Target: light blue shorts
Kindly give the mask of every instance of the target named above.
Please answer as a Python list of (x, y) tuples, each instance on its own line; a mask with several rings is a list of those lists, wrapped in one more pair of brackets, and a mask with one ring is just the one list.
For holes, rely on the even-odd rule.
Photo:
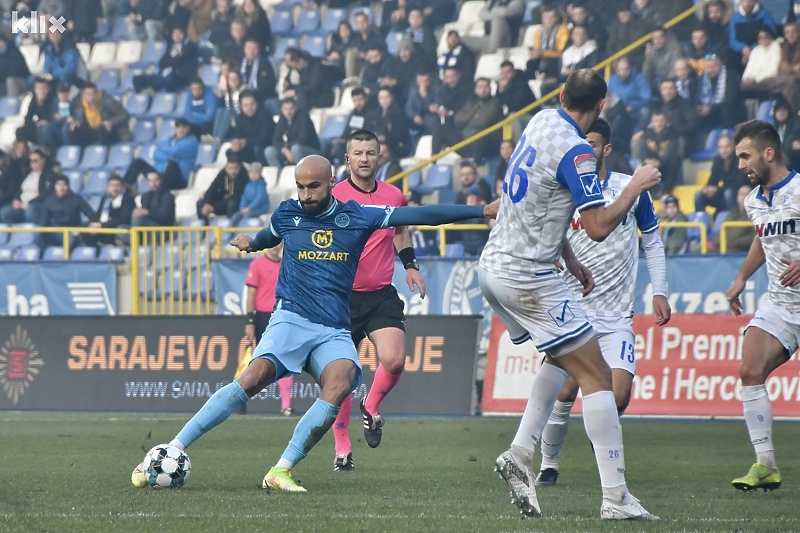
[(328, 364), (339, 359), (352, 360), (356, 368), (356, 377), (351, 390), (357, 389), (363, 379), (357, 352), (353, 343), (350, 331), (317, 324), (293, 312), (277, 308), (273, 313), (268, 326), (253, 353), (252, 358), (263, 357), (272, 361), (276, 368), (276, 380), (284, 377), (289, 374), (299, 374), (304, 370), (319, 383), (323, 371)]

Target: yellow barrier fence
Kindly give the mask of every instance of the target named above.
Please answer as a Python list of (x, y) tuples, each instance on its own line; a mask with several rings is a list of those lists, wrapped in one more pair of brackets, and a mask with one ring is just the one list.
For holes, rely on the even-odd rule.
[(704, 254), (707, 253), (707, 236), (708, 228), (703, 222), (681, 222), (677, 221), (673, 222), (661, 221), (658, 226), (663, 229), (670, 228), (683, 228), (687, 229), (692, 228), (697, 228), (700, 233), (700, 253)]
[(721, 254), (727, 253), (727, 229), (734, 228), (752, 228), (753, 226), (752, 222), (748, 221), (727, 221), (722, 223), (719, 234), (720, 240), (720, 245), (719, 250)]

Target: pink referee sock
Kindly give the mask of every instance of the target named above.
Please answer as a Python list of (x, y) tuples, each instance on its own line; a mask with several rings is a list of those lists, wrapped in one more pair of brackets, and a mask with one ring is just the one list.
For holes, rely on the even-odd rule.
[(379, 365), (375, 373), (374, 379), (365, 401), (365, 407), (368, 412), (374, 416), (379, 414), (379, 406), (389, 392), (397, 385), (400, 380), (402, 373), (395, 375), (391, 375), (384, 369), (383, 365)]
[(351, 443), (349, 437), (349, 430), (352, 408), (352, 395), (348, 395), (341, 405), (336, 419), (332, 427), (335, 441), (335, 455), (346, 455), (352, 452)]
[(292, 397), (293, 380), (293, 376), (289, 376), (279, 380), (278, 385), (280, 389), (281, 395), (281, 411), (291, 407)]

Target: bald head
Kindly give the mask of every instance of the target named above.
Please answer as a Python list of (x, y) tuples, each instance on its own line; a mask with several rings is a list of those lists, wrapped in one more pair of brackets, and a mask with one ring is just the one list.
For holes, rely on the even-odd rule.
[(319, 215), (329, 208), (332, 202), (331, 190), (335, 183), (330, 162), (324, 157), (317, 155), (310, 155), (300, 160), (295, 167), (295, 178), (299, 201), (305, 213), (314, 216)]

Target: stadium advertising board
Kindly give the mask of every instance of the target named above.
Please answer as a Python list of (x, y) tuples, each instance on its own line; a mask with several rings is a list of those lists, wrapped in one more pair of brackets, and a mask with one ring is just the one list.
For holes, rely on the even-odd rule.
[(116, 272), (113, 265), (105, 264), (58, 262), (44, 262), (40, 263), (0, 263), (0, 278), (2, 282), (0, 289), (0, 315), (21, 316), (73, 315), (115, 315), (117, 302), (116, 287)]
[[(230, 382), (247, 347), (242, 317), (99, 317), (93, 320), (76, 317), (9, 317), (0, 322), (0, 410), (61, 410), (163, 412), (193, 412), (200, 408), (213, 393)], [(404, 376), (396, 389), (381, 406), (384, 414), (420, 414), (463, 415), (471, 413), (477, 335), (480, 319), (474, 316), (411, 318), (407, 321), (407, 361)], [(306, 411), (319, 394), (319, 388), (307, 375), (294, 380), (293, 407), (300, 412)], [(365, 395), (378, 363), (374, 346), (368, 342), (362, 343), (359, 355), (364, 375), (363, 383), (356, 392), (357, 400)], [(273, 383), (248, 403), (248, 412), (279, 413), (280, 393)], [(358, 401), (354, 401), (354, 412), (358, 411)]]
[[(720, 317), (706, 314), (674, 315), (669, 325), (657, 327), (653, 315), (638, 315), (634, 317), (636, 369), (631, 402), (625, 414), (679, 416), (742, 416), (742, 411), (738, 373), (744, 330), (750, 319), (750, 315)], [(513, 345), (502, 323), (496, 317), (492, 323), (482, 406), (484, 413), (521, 413), (525, 407), (533, 378), (542, 360), (531, 341), (518, 346)], [(772, 402), (774, 416), (800, 418), (800, 363), (796, 352), (790, 361), (774, 372), (767, 382), (767, 389)], [(572, 412), (580, 413), (581, 404), (579, 397)]]

